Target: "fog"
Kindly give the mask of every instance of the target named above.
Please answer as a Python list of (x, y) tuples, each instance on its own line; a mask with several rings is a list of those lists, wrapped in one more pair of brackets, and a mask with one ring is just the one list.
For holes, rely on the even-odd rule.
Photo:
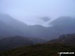
[[(74, 17), (75, 15), (75, 0), (0, 0), (0, 13), (8, 14), (9, 15), (16, 19), (21, 21), (27, 24), (28, 25), (41, 25), (46, 27), (50, 26), (49, 23), (55, 19), (61, 16), (69, 16)], [(48, 17), (48, 20), (46, 21), (43, 19), (40, 18), (44, 18), (42, 17)]]

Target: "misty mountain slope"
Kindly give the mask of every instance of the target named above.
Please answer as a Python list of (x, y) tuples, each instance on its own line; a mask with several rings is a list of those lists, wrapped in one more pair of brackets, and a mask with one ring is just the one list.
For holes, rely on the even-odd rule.
[(7, 24), (10, 25), (17, 27), (24, 25), (25, 25), (25, 24), (15, 19), (9, 15), (7, 14), (0, 14), (0, 21), (2, 21)]
[(37, 37), (37, 38), (41, 38), (47, 40), (53, 39), (54, 34), (56, 37), (57, 33), (55, 31), (55, 29), (54, 31), (52, 27), (48, 27), (48, 28), (37, 25), (35, 26), (31, 26), (30, 29), (31, 27), (30, 32), (32, 32), (31, 35)]
[(60, 17), (52, 22), (51, 24), (53, 25), (52, 30), (53, 28), (52, 32), (53, 30), (59, 35), (66, 34), (70, 34), (75, 33), (75, 18), (69, 17), (65, 17), (67, 16), (63, 17)]
[(33, 40), (29, 40), (31, 39), (24, 37), (16, 36), (14, 37), (10, 37), (1, 39), (0, 42), (0, 50), (7, 50), (11, 49), (22, 46), (35, 44), (33, 42)]
[[(18, 48), (17, 48), (3, 52), (0, 53), (1, 56), (7, 56), (5, 55), (10, 56), (59, 56), (58, 52), (75, 52), (75, 34), (64, 34), (66, 35), (61, 35), (58, 39), (52, 40), (46, 43), (42, 44), (38, 44), (29, 46), (25, 46)], [(63, 40), (64, 40), (64, 41), (63, 42)], [(70, 46), (70, 44), (71, 44), (71, 45)]]
[[(38, 38), (43, 38), (43, 35), (41, 31), (45, 31), (41, 29), (47, 29), (46, 28), (38, 25), (35, 26), (29, 26), (9, 16), (10, 15), (2, 14), (2, 15), (0, 14), (0, 21), (2, 21), (3, 23), (1, 23), (1, 25), (0, 25), (2, 27), (2, 24), (3, 24), (4, 27), (3, 28), (4, 29), (5, 33), (7, 32), (8, 33), (8, 32), (12, 34), (9, 34), (9, 37), (11, 35), (12, 36), (12, 35), (19, 35), (20, 36), (21, 35), (21, 36), (30, 37), (30, 38), (37, 38), (38, 37)], [(1, 34), (2, 36), (7, 36), (5, 34), (3, 35), (3, 34)], [(9, 28), (10, 30), (8, 30)], [(6, 25), (8, 25), (6, 26)], [(12, 32), (12, 31), (14, 31)], [(13, 33), (13, 32), (15, 32)], [(5, 25), (4, 25), (5, 24)], [(15, 34), (14, 34), (15, 33)], [(42, 34), (42, 35), (41, 34)]]
[(0, 51), (3, 50), (9, 50), (15, 48), (21, 47), (21, 46), (34, 45), (40, 43), (41, 44), (47, 41), (41, 39), (35, 38), (31, 38), (19, 36), (14, 36), (12, 37), (8, 37), (1, 39), (0, 40)]
[(5, 22), (0, 21), (0, 37), (1, 35), (0, 39), (4, 37), (13, 36), (21, 34), (21, 32), (16, 29), (13, 28), (7, 24), (3, 23)]
[(61, 17), (60, 17), (53, 21), (52, 24), (57, 25), (62, 25), (65, 24), (63, 25), (67, 24), (71, 24), (75, 23), (75, 18), (67, 16), (63, 16)]
[[(6, 15), (6, 14), (0, 14), (0, 21), (2, 21), (3, 23), (0, 23), (1, 24), (0, 27), (2, 27), (2, 24), (3, 24), (3, 26), (5, 26), (5, 27), (3, 27), (5, 31), (6, 30), (5, 32), (7, 32), (7, 33), (10, 32), (11, 33), (11, 31), (13, 31), (11, 35), (14, 35), (14, 33), (15, 33), (15, 35), (21, 35), (21, 36), (24, 36), (24, 35), (29, 35), (27, 34), (28, 31), (27, 31), (27, 25), (11, 17), (12, 16)], [(8, 28), (12, 30), (7, 30)], [(4, 25), (4, 24), (6, 24)], [(13, 33), (13, 32), (15, 32)], [(7, 26), (6, 25), (7, 25)], [(26, 30), (25, 29), (26, 29)], [(9, 35), (10, 35), (10, 34)]]
[[(40, 25), (29, 26), (17, 20), (16, 20), (8, 15), (3, 14), (1, 15), (0, 13), (0, 21), (4, 22), (2, 23), (1, 23), (0, 24), (1, 28), (2, 26), (3, 23), (3, 25), (4, 26), (3, 29), (4, 29), (3, 32), (5, 31), (5, 34), (0, 34), (2, 35), (0, 36), (5, 36), (7, 35), (4, 35), (8, 33), (8, 35), (15, 35), (19, 36), (17, 35), (26, 37), (31, 38), (37, 38), (41, 39), (50, 40), (56, 38), (60, 35), (62, 34), (75, 33), (75, 18), (65, 16), (61, 17), (60, 17), (52, 22), (53, 23), (49, 23), (53, 25), (52, 27), (44, 27)], [(0, 30), (1, 32), (0, 33), (2, 33), (2, 30)], [(6, 30), (9, 29), (11, 30)], [(4, 25), (4, 24), (5, 24), (6, 25)], [(9, 26), (6, 26), (7, 25)], [(10, 33), (12, 34), (9, 34)]]
[[(46, 31), (48, 32), (48, 30), (46, 28), (38, 25), (35, 26), (28, 26), (23, 23), (17, 20), (16, 20), (8, 15), (5, 15), (5, 14), (0, 15), (0, 21), (4, 22), (5, 25), (4, 25), (5, 27), (3, 27), (5, 31), (6, 30), (5, 33), (7, 32), (7, 33), (10, 32), (11, 33), (11, 31), (13, 31), (12, 34), (9, 34), (9, 35), (14, 35), (13, 32), (15, 32), (15, 35), (21, 35), (21, 36), (25, 36), (25, 37), (35, 37), (35, 38), (42, 38), (42, 39), (45, 38), (45, 35), (47, 37), (47, 35), (46, 34), (44, 35), (45, 32)], [(11, 30), (10, 31), (6, 29), (11, 27)], [(4, 36), (7, 36), (4, 34)], [(6, 25), (8, 25), (7, 27)], [(3, 23), (2, 23), (3, 24)], [(1, 25), (0, 26), (1, 26)], [(9, 27), (8, 27), (9, 26)], [(3, 35), (3, 34), (2, 34)], [(43, 35), (44, 35), (44, 36)]]
[[(16, 32), (14, 31), (17, 31), (10, 26), (1, 21), (0, 22), (0, 36), (1, 36), (0, 39), (2, 38), (1, 37), (7, 37), (8, 36), (16, 35)], [(13, 34), (12, 35), (12, 33), (13, 33)]]
[[(75, 29), (75, 18), (72, 18), (72, 17), (67, 17), (66, 15), (65, 17), (60, 17), (52, 22), (52, 23), (54, 25), (54, 27), (58, 28), (60, 26), (60, 28), (62, 30), (62, 29), (65, 29), (66, 30), (70, 28), (70, 30), (72, 30), (73, 31)], [(73, 29), (73, 30), (72, 29)]]
[(65, 17), (60, 17), (52, 22), (53, 23), (49, 23), (53, 25), (53, 27), (46, 27), (48, 28), (44, 27), (38, 25), (29, 27), (33, 30), (32, 31), (30, 30), (32, 32), (34, 32), (32, 33), (38, 37), (40, 37), (46, 39), (50, 39), (48, 40), (52, 39), (57, 38), (59, 35), (71, 33), (75, 33), (75, 18), (64, 16)]
[(74, 45), (75, 47), (75, 34), (65, 34), (60, 36), (58, 37), (60, 38), (55, 39), (50, 41), (49, 43), (59, 43), (67, 45), (69, 45), (73, 46)]

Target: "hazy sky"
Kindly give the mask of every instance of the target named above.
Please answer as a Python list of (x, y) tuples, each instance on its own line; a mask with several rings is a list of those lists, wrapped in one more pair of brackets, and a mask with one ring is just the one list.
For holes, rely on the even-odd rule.
[(46, 17), (44, 16), (48, 17), (53, 20), (53, 19), (57, 18), (61, 16), (75, 16), (75, 0), (0, 0), (0, 11), (1, 13), (5, 13), (10, 15), (16, 19), (18, 19), (24, 22), (29, 25), (37, 25), (50, 26), (47, 24), (47, 20), (46, 22), (39, 18)]

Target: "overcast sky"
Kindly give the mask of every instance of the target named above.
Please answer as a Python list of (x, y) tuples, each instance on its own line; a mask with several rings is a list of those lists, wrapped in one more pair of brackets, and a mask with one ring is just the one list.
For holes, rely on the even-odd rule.
[(39, 25), (48, 26), (47, 22), (46, 24), (47, 20), (45, 23), (42, 19), (39, 18), (45, 17), (45, 16), (53, 20), (53, 19), (57, 18), (61, 16), (70, 16), (74, 17), (75, 15), (75, 0), (0, 0), (0, 13), (5, 13), (10, 15), (16, 19), (17, 19), (24, 22), (29, 25)]

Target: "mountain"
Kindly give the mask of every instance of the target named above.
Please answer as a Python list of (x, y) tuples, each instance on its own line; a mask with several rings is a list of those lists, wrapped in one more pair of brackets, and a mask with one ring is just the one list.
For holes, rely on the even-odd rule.
[[(71, 33), (75, 33), (75, 18), (71, 17), (65, 17), (67, 16), (61, 17), (60, 17), (50, 23), (51, 24), (54, 26), (50, 27), (43, 27), (39, 25), (31, 26), (29, 26), (19, 21), (14, 19), (8, 15), (2, 15), (4, 16), (0, 16), (0, 36), (2, 39), (0, 39), (0, 44), (1, 50), (11, 49), (13, 50), (11, 50), (3, 52), (0, 53), (0, 56), (7, 56), (5, 55), (10, 56), (40, 56), (38, 55), (43, 56), (58, 56), (58, 55), (57, 53), (61, 51), (75, 51), (75, 34), (73, 34)], [(44, 44), (39, 44), (33, 45), (34, 44), (40, 42), (38, 43), (43, 43), (41, 42), (44, 38), (44, 40), (49, 40), (49, 42), (47, 42)], [(3, 39), (2, 35), (3, 36), (7, 37)], [(17, 36), (15, 37), (9, 37), (11, 36)], [(32, 46), (25, 46), (27, 45), (31, 45)], [(58, 37), (60, 34), (61, 36), (58, 38)], [(16, 46), (16, 49), (13, 49), (11, 48), (15, 48)], [(24, 47), (19, 47), (22, 46)], [(9, 20), (8, 18), (9, 16)], [(6, 20), (7, 18), (7, 22)], [(18, 49), (17, 47), (18, 45)], [(63, 34), (65, 35), (62, 35)], [(22, 36), (24, 37), (21, 37)], [(53, 39), (55, 40), (52, 40)]]
[[(0, 22), (0, 39), (4, 38), (5, 37), (18, 35), (20, 34), (20, 32), (8, 25), (1, 21)], [(18, 32), (19, 32), (19, 33), (18, 34)]]
[(1, 39), (0, 42), (0, 51), (3, 50), (1, 51), (5, 50), (8, 50), (19, 47), (27, 45), (32, 45), (33, 43), (33, 41), (28, 38), (19, 36), (14, 36), (16, 37), (10, 37)]
[(49, 43), (61, 43), (67, 45), (72, 45), (73, 46), (74, 45), (75, 47), (75, 34), (66, 34), (59, 36), (59, 38), (49, 41)]
[[(59, 56), (59, 54), (57, 53), (62, 52), (75, 52), (75, 38), (75, 34), (64, 34), (66, 35), (61, 35), (58, 39), (52, 40), (46, 43), (42, 44), (38, 44), (29, 46), (25, 46), (18, 48), (17, 48), (10, 50), (2, 52), (0, 52), (0, 56), (7, 56), (5, 55), (10, 56)], [(70, 44), (74, 44), (74, 45), (70, 45)], [(75, 54), (73, 55), (75, 56)]]
[(57, 37), (63, 34), (68, 34), (75, 33), (75, 18), (67, 16), (62, 16), (64, 17), (60, 17), (50, 23), (50, 24), (54, 26), (50, 27), (43, 27), (38, 25), (29, 27), (33, 30), (31, 31), (30, 29), (31, 33), (32, 31), (35, 36), (36, 38), (36, 36), (39, 37), (49, 40), (57, 38), (59, 38)]
[(67, 32), (67, 34), (70, 33), (75, 33), (75, 18), (66, 16), (67, 17), (60, 17), (56, 20), (51, 23), (53, 24), (55, 29), (60, 33), (66, 34)]
[[(1, 28), (0, 31), (3, 29), (3, 33), (6, 33), (4, 35), (3, 34), (1, 34), (2, 36), (7, 37), (11, 35), (11, 36), (15, 36), (15, 35), (21, 35), (21, 36), (27, 35), (27, 33), (29, 31), (25, 30), (26, 27), (28, 26), (23, 23), (11, 17), (12, 17), (6, 14), (0, 14), (0, 27)], [(2, 33), (1, 31), (0, 33)], [(1, 23), (1, 22), (3, 22)], [(11, 33), (9, 34), (9, 33)], [(9, 35), (7, 36), (7, 35)], [(8, 33), (8, 34), (7, 33)], [(6, 34), (6, 35), (5, 35)]]
[(59, 35), (66, 34), (75, 33), (75, 18), (66, 16), (60, 17), (50, 23), (51, 24), (54, 26), (50, 27), (44, 27), (40, 25), (37, 25), (29, 26), (24, 23), (17, 20), (8, 15), (4, 14), (0, 14), (0, 29), (1, 27), (0, 31), (1, 35), (0, 33), (1, 38), (2, 36), (6, 37), (7, 35), (7, 37), (14, 36), (19, 36), (17, 35), (26, 37), (31, 38), (35, 38), (47, 40), (51, 40), (57, 38), (58, 38)]
[[(20, 35), (18, 36), (22, 36), (32, 38), (37, 38), (41, 39), (42, 38), (43, 40), (43, 34), (40, 33), (42, 33), (41, 30), (42, 29), (44, 29), (46, 28), (39, 25), (33, 26), (29, 26), (24, 23), (17, 20), (10, 16), (6, 14), (0, 14), (0, 34), (1, 32), (0, 36), (3, 38), (4, 37), (16, 36)], [(42, 30), (42, 31), (43, 31), (44, 30)]]
[(41, 44), (47, 41), (41, 39), (35, 38), (31, 38), (19, 36), (14, 36), (12, 37), (8, 37), (0, 39), (0, 51), (9, 50), (14, 48), (18, 48), (22, 46), (25, 46), (38, 44), (40, 43)]
[(60, 17), (55, 20), (49, 24), (52, 24), (53, 26), (51, 30), (55, 32), (54, 34), (56, 38), (57, 37), (63, 34), (70, 34), (75, 33), (75, 18), (67, 16), (63, 16), (65, 17)]

